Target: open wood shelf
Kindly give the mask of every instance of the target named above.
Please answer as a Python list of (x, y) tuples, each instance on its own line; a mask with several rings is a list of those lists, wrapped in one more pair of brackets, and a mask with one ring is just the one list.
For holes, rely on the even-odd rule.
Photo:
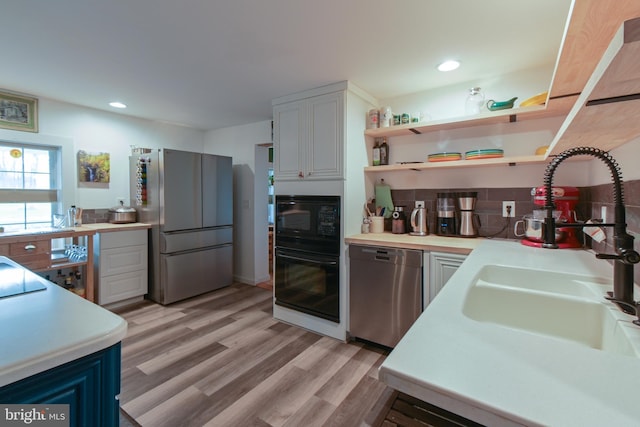
[(451, 168), (461, 167), (486, 166), (498, 165), (513, 166), (518, 164), (545, 163), (548, 161), (544, 155), (532, 155), (528, 156), (519, 156), (495, 158), (484, 159), (464, 160), (433, 162), (411, 163), (377, 166), (371, 166), (365, 167), (364, 171), (367, 173), (396, 171), (404, 171), (411, 170), (418, 171), (430, 169)]
[(381, 137), (403, 136), (427, 133), (444, 130), (449, 130), (493, 124), (508, 123), (523, 120), (539, 119), (547, 117), (554, 117), (566, 115), (570, 110), (578, 95), (574, 97), (560, 98), (556, 100), (549, 100), (549, 107), (543, 105), (484, 112), (476, 115), (450, 118), (441, 120), (432, 120), (423, 122), (365, 130), (365, 135), (376, 138)]
[(640, 18), (636, 18), (624, 22), (617, 32), (578, 99), (551, 145), (551, 154), (557, 154), (572, 147), (583, 146), (592, 146), (608, 151), (626, 143), (640, 136), (640, 125), (638, 125), (637, 114), (640, 108), (640, 63), (636, 60), (640, 55)]

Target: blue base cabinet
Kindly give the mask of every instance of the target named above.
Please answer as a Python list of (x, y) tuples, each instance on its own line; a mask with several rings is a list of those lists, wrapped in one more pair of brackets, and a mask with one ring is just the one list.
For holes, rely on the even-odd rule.
[(121, 374), (121, 344), (118, 343), (108, 348), (5, 386), (0, 389), (0, 402), (7, 404), (68, 404), (70, 409), (70, 427), (92, 427), (96, 426), (113, 427), (119, 425), (119, 403), (118, 396), (120, 392)]

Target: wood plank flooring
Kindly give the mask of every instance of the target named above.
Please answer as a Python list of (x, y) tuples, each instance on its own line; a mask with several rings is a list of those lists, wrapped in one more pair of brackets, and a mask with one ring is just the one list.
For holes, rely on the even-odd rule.
[(148, 301), (116, 311), (129, 322), (128, 334), (123, 341), (121, 407), (128, 417), (143, 426), (355, 426), (380, 425), (384, 420), (393, 391), (377, 379), (377, 370), (387, 354), (386, 350), (359, 342), (343, 343), (275, 320), (272, 316), (272, 293), (266, 289), (240, 284), (168, 306), (162, 306)]

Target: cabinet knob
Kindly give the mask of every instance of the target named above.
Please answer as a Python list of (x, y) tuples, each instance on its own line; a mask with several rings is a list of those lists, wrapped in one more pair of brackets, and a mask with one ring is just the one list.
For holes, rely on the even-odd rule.
[(304, 175), (302, 171), (299, 171), (298, 176), (300, 178), (304, 178)]
[(30, 243), (26, 245), (25, 245), (24, 249), (27, 251), (31, 251), (36, 249), (36, 245)]

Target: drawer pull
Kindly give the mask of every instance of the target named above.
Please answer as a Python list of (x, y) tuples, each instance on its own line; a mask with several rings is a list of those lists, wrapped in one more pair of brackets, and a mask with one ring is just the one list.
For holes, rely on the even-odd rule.
[(36, 249), (36, 245), (32, 244), (29, 244), (25, 245), (24, 249), (27, 251), (31, 251)]

